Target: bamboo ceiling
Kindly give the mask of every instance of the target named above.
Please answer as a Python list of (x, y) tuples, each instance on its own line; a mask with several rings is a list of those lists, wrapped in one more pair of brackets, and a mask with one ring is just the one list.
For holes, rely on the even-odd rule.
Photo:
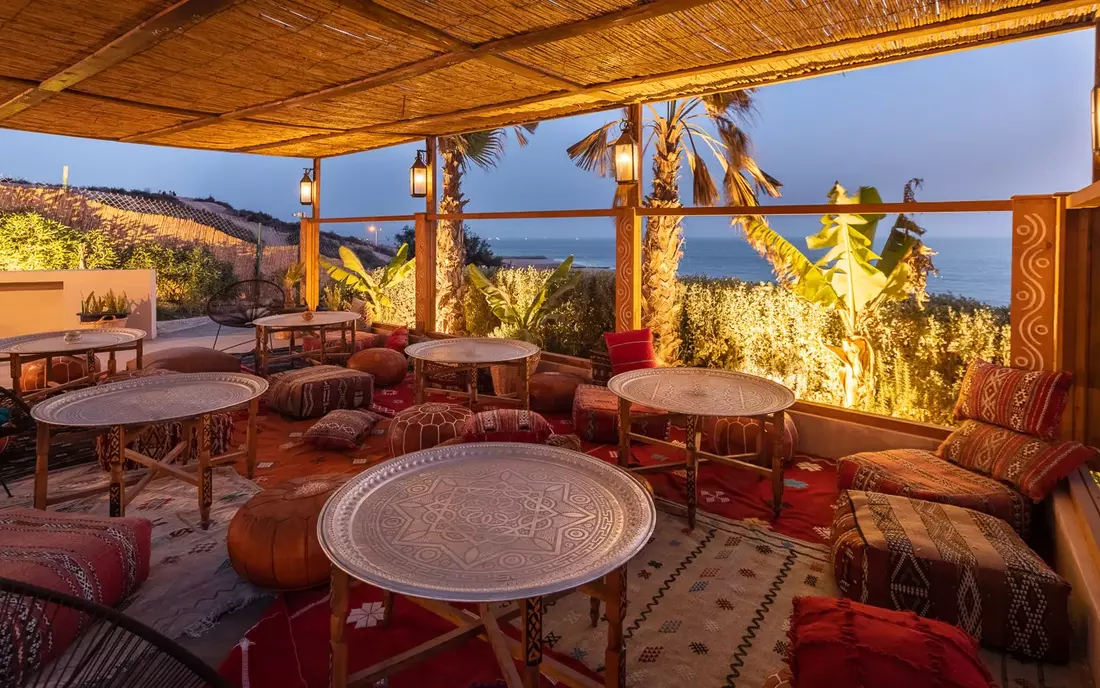
[(1068, 0), (523, 0), (4, 0), (0, 5), (0, 127), (40, 132), (183, 147), (307, 157), (339, 155), (417, 139), (604, 109), (628, 103), (769, 84), (831, 72), (1085, 27), (1091, 23), (1099, 3)]

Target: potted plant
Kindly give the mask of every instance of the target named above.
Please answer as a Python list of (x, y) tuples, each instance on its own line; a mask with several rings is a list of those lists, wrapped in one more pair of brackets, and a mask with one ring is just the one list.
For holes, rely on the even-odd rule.
[(282, 276), (281, 280), (284, 293), (284, 303), (285, 309), (289, 312), (294, 310), (298, 306), (300, 295), (300, 284), (304, 278), (304, 265), (300, 262), (295, 262), (288, 266)]
[(82, 327), (91, 328), (125, 327), (131, 310), (132, 303), (124, 291), (117, 294), (111, 289), (102, 296), (97, 296), (94, 291), (81, 300), (81, 311), (77, 314)]
[(362, 264), (356, 254), (346, 247), (340, 247), (339, 253), (343, 266), (338, 266), (322, 259), (321, 263), (331, 277), (361, 299), (351, 299), (350, 305), (354, 311), (362, 313), (364, 329), (369, 330), (375, 317), (394, 305), (386, 292), (393, 286), (407, 278), (415, 270), (415, 259), (408, 259), (408, 244), (402, 244), (394, 256), (377, 277), (372, 276)]
[[(502, 323), (490, 333), (491, 337), (518, 339), (543, 347), (542, 328), (557, 316), (553, 313), (564, 301), (569, 292), (574, 288), (579, 278), (579, 274), (570, 274), (573, 258), (572, 254), (548, 276), (541, 290), (526, 304), (520, 304), (515, 296), (494, 285), (475, 265), (468, 265), (468, 271), (473, 285), (484, 295), (493, 313)], [(502, 395), (517, 393), (519, 386), (518, 370), (512, 366), (491, 366), (495, 394)], [(537, 367), (539, 356), (535, 355), (534, 360), (528, 360), (529, 369)]]

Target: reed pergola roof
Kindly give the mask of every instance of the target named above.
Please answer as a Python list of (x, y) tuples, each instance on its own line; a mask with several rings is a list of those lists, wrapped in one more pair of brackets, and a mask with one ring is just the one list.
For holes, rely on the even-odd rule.
[(8, 0), (0, 5), (0, 127), (39, 132), (183, 147), (321, 158), (436, 136), (606, 109), (628, 103), (770, 84), (836, 71), (1075, 29), (1090, 25), (1099, 3), (1074, 0), (551, 0)]

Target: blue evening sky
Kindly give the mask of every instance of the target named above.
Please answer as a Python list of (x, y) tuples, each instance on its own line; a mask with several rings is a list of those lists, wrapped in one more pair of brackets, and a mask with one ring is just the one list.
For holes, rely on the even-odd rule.
[[(748, 126), (760, 165), (784, 183), (782, 203), (819, 203), (835, 179), (850, 187), (876, 185), (886, 200), (899, 200), (904, 181), (916, 175), (925, 179), (921, 200), (1001, 199), (1016, 194), (1074, 191), (1090, 182), (1089, 92), (1092, 80), (1093, 32), (1077, 32), (761, 88), (756, 95), (758, 114)], [(265, 211), (289, 220), (297, 210), (296, 185), (306, 160), (143, 146), (0, 130), (0, 175), (59, 183), (63, 164), (70, 166), (70, 183), (171, 191), (196, 198), (212, 195), (235, 206)], [(573, 167), (563, 150), (613, 115), (605, 112), (543, 123), (527, 149), (512, 142), (500, 167), (488, 173), (473, 169), (464, 187), (471, 211), (607, 207), (615, 184)], [(408, 196), (408, 171), (416, 146), (410, 145), (324, 160), (323, 165), (323, 216), (412, 213), (424, 206)], [(484, 236), (572, 237), (610, 234), (610, 220), (474, 223), (473, 229)], [(1008, 216), (994, 214), (922, 218), (929, 230), (969, 236), (1008, 236)], [(688, 219), (688, 235), (702, 236), (730, 231), (722, 220)], [(817, 218), (783, 219), (774, 224), (785, 232), (802, 233), (817, 229)], [(362, 234), (362, 227), (340, 225), (341, 231)]]

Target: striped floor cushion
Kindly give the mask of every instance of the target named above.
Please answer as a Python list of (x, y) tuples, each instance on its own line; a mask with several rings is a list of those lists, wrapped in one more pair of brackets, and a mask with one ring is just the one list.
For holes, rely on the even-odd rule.
[(832, 531), (831, 555), (835, 579), (844, 597), (875, 606), (904, 611), (954, 624), (987, 646), (1021, 656), (1046, 661), (1063, 662), (1068, 660), (1070, 632), (1068, 613), (1069, 584), (1042, 561), (1004, 521), (978, 511), (905, 497), (851, 490), (842, 493), (837, 504)]
[(370, 405), (372, 401), (373, 377), (368, 374), (337, 366), (322, 365), (287, 371), (271, 376), (269, 389), (265, 397), (275, 409), (293, 418), (315, 418), (323, 416), (333, 409), (352, 409)]

